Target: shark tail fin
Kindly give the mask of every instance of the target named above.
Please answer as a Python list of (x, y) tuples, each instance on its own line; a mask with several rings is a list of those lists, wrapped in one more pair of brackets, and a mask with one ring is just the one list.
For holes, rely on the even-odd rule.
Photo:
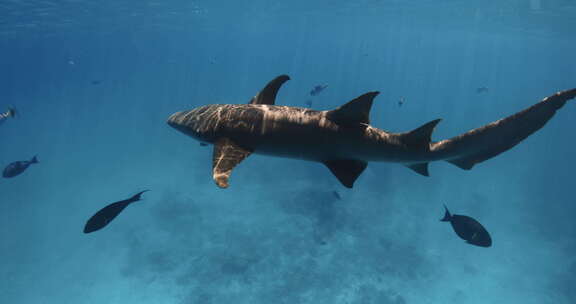
[(444, 205), (445, 209), (445, 213), (444, 217), (439, 221), (447, 222), (450, 222), (452, 217), (452, 216), (449, 211), (447, 207)]
[(474, 129), (453, 138), (432, 144), (432, 151), (445, 152), (456, 156), (447, 161), (465, 170), (470, 170), (475, 165), (498, 155), (512, 148), (531, 135), (543, 127), (567, 101), (576, 97), (576, 88), (570, 90), (559, 92), (542, 100), (529, 108), (507, 117), (488, 124), (479, 128)]
[(38, 163), (37, 156), (35, 155), (30, 161), (30, 163), (34, 164)]

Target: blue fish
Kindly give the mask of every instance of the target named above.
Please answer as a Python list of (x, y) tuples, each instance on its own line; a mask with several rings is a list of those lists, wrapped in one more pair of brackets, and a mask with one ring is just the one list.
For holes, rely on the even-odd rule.
[(37, 156), (34, 156), (31, 160), (27, 161), (16, 161), (11, 163), (7, 166), (5, 168), (3, 172), (3, 177), (6, 178), (11, 178), (16, 176), (24, 172), (31, 164), (35, 164), (38, 163)]
[(310, 91), (310, 95), (312, 96), (316, 96), (322, 92), (322, 91), (328, 87), (328, 85), (317, 85)]

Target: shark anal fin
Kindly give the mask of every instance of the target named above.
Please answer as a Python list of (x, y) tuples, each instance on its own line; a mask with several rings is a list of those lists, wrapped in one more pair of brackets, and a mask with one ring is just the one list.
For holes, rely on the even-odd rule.
[(228, 179), (234, 167), (253, 152), (239, 146), (228, 138), (221, 138), (215, 142), (213, 153), (213, 179), (220, 188), (228, 188)]
[(359, 176), (365, 169), (367, 166), (367, 162), (358, 160), (333, 160), (329, 161), (325, 161), (324, 163), (337, 178), (345, 187), (352, 188), (354, 183)]
[(280, 75), (274, 79), (269, 82), (259, 93), (250, 100), (249, 104), (260, 104), (275, 105), (275, 99), (277, 95), (278, 91), (283, 84), (291, 78), (286, 75)]
[(425, 124), (416, 129), (409, 132), (400, 134), (401, 141), (408, 147), (413, 148), (420, 150), (428, 150), (431, 139), (431, 135), (433, 131), (436, 126), (442, 119), (436, 119)]
[(450, 160), (448, 160), (448, 162), (464, 170), (471, 170), (476, 163), (478, 162), (471, 158), (467, 158), (465, 157), (463, 158), (456, 159)]
[(417, 163), (419, 164), (414, 164), (406, 165), (406, 166), (419, 174), (425, 176), (429, 176), (428, 165), (428, 163)]
[(373, 100), (380, 92), (370, 92), (360, 96), (353, 100), (327, 113), (327, 118), (339, 125), (344, 126), (357, 126), (363, 124), (369, 124), (370, 122), (369, 115)]

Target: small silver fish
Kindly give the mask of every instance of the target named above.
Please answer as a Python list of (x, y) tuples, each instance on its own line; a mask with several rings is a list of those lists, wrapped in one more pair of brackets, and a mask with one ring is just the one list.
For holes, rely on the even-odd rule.
[(0, 113), (0, 125), (3, 123), (10, 117), (14, 118), (15, 117), (17, 112), (16, 111), (13, 107), (9, 107), (7, 111), (3, 113)]

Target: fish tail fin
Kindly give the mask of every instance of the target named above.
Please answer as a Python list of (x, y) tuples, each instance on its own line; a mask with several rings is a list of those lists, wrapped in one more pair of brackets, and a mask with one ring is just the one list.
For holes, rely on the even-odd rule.
[(16, 109), (14, 107), (10, 106), (9, 105), (8, 112), (8, 116), (13, 118), (16, 117), (17, 113)]
[(39, 163), (38, 159), (37, 161), (37, 156), (35, 155), (30, 161), (30, 163), (36, 164), (34, 163)]
[(494, 157), (512, 148), (531, 135), (543, 127), (567, 101), (576, 97), (576, 88), (560, 92), (546, 98), (532, 106), (524, 110), (517, 113), (475, 129), (469, 131), (453, 138), (434, 143), (431, 148), (432, 151), (445, 153), (456, 156), (446, 160), (464, 170), (469, 170), (477, 164)]
[(445, 206), (447, 205), (444, 205), (445, 209), (445, 213), (444, 217), (439, 221), (448, 222), (450, 222), (452, 217), (452, 216), (449, 211), (447, 207)]
[(130, 200), (134, 202), (134, 201), (138, 201), (141, 200), (141, 195), (146, 192), (151, 191), (149, 190), (144, 190), (140, 192), (131, 197)]

